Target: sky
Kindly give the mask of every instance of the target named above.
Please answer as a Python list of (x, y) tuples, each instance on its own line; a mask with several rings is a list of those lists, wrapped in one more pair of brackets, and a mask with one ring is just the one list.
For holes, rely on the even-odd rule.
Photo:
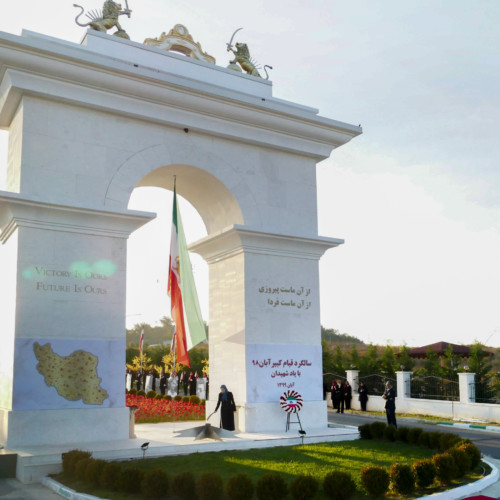
[[(364, 127), (362, 135), (340, 148), (317, 166), (319, 235), (345, 239), (343, 246), (328, 251), (320, 261), (321, 324), (372, 343), (418, 346), (440, 341), (469, 344), (476, 340), (500, 348), (500, 91), (500, 2), (496, 0), (467, 1), (461, 0), (349, 0), (275, 0), (271, 1), (128, 0), (132, 16), (120, 20), (134, 42), (169, 31), (177, 22), (186, 25), (195, 40), (224, 67), (229, 61), (226, 45), (235, 29), (243, 27), (234, 41), (247, 42), (253, 59), (272, 66), (273, 96), (317, 108), (322, 116)], [(127, 326), (142, 322), (154, 323), (171, 310), (166, 292), (172, 193), (141, 187), (133, 193), (129, 208), (157, 212), (159, 217), (130, 237), (127, 303)], [(86, 32), (73, 22), (77, 11), (72, 0), (25, 0), (1, 6), (0, 30), (20, 35), (22, 28), (79, 43)], [(208, 270), (200, 256), (191, 256), (204, 319), (208, 320)], [(200, 217), (186, 201), (180, 205), (188, 243), (207, 234)], [(6, 158), (6, 132), (0, 132), (0, 173)], [(102, 1), (80, 0), (86, 10), (102, 7)]]

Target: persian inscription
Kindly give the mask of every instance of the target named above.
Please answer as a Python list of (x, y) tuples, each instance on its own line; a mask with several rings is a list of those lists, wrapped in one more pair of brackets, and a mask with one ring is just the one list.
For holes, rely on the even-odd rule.
[(60, 396), (70, 401), (82, 400), (84, 404), (95, 405), (102, 405), (103, 401), (108, 398), (108, 393), (100, 387), (101, 379), (97, 373), (98, 358), (93, 354), (80, 349), (67, 356), (60, 356), (53, 351), (50, 343), (43, 345), (34, 342), (33, 349), (38, 362), (36, 367), (39, 373), (44, 376), (45, 383), (50, 387), (54, 387)]
[(275, 308), (278, 307), (289, 307), (306, 310), (310, 309), (312, 303), (310, 299), (311, 289), (301, 286), (296, 288), (292, 286), (286, 287), (278, 287), (262, 286), (258, 289), (259, 293), (267, 295), (268, 297), (266, 302), (267, 306)]

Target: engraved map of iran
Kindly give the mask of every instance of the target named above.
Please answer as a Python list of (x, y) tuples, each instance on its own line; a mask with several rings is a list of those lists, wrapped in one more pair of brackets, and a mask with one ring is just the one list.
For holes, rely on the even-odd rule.
[(36, 342), (33, 345), (33, 350), (38, 361), (37, 368), (38, 372), (43, 375), (47, 386), (54, 386), (60, 396), (70, 401), (75, 401), (82, 399), (83, 403), (93, 405), (102, 405), (103, 401), (108, 398), (108, 393), (99, 386), (102, 379), (98, 377), (97, 371), (98, 357), (88, 352), (79, 349), (68, 356), (60, 356), (53, 351), (50, 342), (42, 346)]

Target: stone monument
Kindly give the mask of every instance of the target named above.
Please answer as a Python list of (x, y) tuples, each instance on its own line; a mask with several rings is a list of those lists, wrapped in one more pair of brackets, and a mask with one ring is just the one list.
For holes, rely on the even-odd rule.
[(89, 28), (80, 45), (25, 30), (20, 36), (0, 32), (0, 127), (9, 131), (7, 180), (0, 193), (0, 295), (2, 303), (2, 355), (0, 359), (0, 444), (13, 449), (27, 446), (129, 438), (129, 409), (125, 407), (125, 285), (127, 237), (136, 229), (154, 218), (154, 214), (128, 210), (130, 195), (137, 186), (155, 186), (172, 190), (175, 174), (178, 193), (192, 203), (204, 220), (208, 236), (190, 246), (209, 263), (210, 391), (207, 412), (214, 410), (219, 386), (226, 383), (234, 395), (238, 408), (237, 420), (240, 430), (249, 432), (285, 430), (285, 418), (278, 401), (285, 390), (295, 389), (304, 399), (300, 417), (305, 429), (327, 427), (327, 412), (322, 393), (318, 260), (325, 251), (343, 241), (317, 235), (316, 163), (362, 132), (358, 127), (321, 117), (316, 109), (274, 98), (270, 81)]

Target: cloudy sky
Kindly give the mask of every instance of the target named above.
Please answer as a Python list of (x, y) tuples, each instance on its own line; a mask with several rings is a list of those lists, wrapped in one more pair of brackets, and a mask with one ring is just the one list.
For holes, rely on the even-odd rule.
[[(322, 324), (371, 342), (416, 345), (443, 340), (465, 344), (477, 340), (500, 347), (500, 92), (500, 2), (496, 0), (408, 0), (348, 0), (207, 1), (129, 0), (132, 17), (121, 23), (135, 42), (158, 36), (178, 23), (186, 25), (196, 41), (224, 67), (229, 61), (225, 46), (235, 28), (244, 27), (235, 40), (247, 43), (255, 60), (272, 66), (273, 96), (318, 108), (323, 116), (363, 126), (364, 134), (331, 154), (331, 158), (318, 165), (319, 231), (322, 236), (345, 238), (345, 245), (327, 252), (320, 263)], [(171, 195), (137, 189), (129, 207), (158, 212), (159, 218), (131, 239), (127, 323), (153, 322), (170, 311), (165, 291), (171, 204)], [(85, 31), (74, 23), (73, 0), (22, 0), (1, 7), (0, 30), (19, 35), (23, 28), (79, 43)], [(188, 240), (193, 241), (206, 234), (199, 217), (186, 202), (181, 207)], [(208, 320), (206, 267), (200, 258), (194, 257), (194, 268), (204, 315)], [(0, 135), (0, 165), (5, 165), (5, 132)], [(101, 7), (102, 1), (80, 0), (86, 9)], [(149, 270), (144, 262), (145, 254), (154, 265)]]

